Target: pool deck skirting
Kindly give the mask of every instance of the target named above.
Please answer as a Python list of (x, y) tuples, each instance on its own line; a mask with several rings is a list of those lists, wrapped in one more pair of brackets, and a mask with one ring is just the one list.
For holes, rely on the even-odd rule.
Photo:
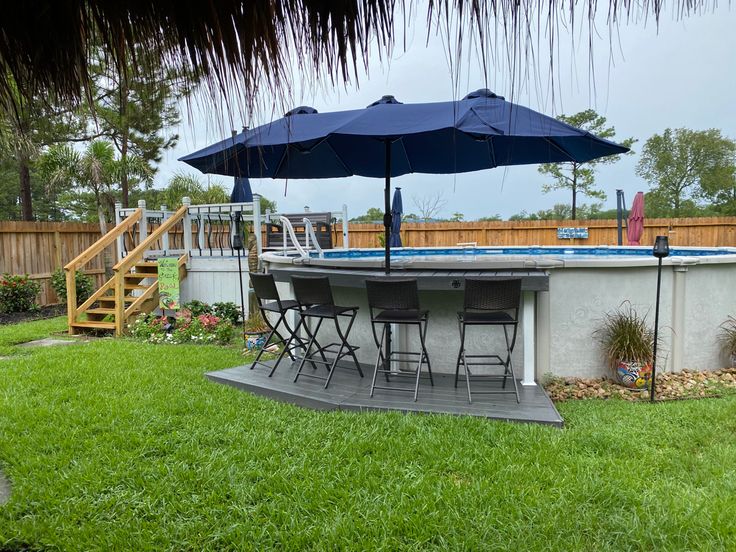
[[(422, 377), (417, 402), (413, 401), (414, 378), (410, 377), (392, 377), (391, 386), (406, 387), (406, 392), (376, 390), (374, 397), (370, 398), (370, 385), (374, 366), (361, 364), (365, 376), (361, 379), (353, 365), (340, 363), (328, 388), (324, 390), (324, 380), (301, 376), (295, 384), (296, 363), (282, 362), (272, 377), (268, 377), (268, 368), (261, 366), (251, 370), (249, 365), (206, 373), (206, 377), (215, 382), (225, 384), (263, 396), (304, 407), (320, 410), (371, 411), (398, 411), (406, 413), (428, 413), (470, 416), (507, 421), (545, 424), (560, 428), (564, 426), (564, 421), (542, 387), (538, 385), (519, 385), (520, 401), (518, 405), (513, 394), (476, 394), (475, 392), (501, 388), (499, 381), (472, 380), (473, 402), (469, 404), (464, 380), (459, 381), (458, 388), (454, 388), (454, 374), (433, 373), (435, 386), (431, 386), (425, 371)], [(313, 369), (306, 365), (304, 371), (309, 374)]]

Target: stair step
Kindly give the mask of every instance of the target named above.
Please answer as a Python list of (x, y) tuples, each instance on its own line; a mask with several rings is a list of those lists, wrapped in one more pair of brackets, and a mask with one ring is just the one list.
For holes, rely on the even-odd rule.
[[(107, 296), (109, 297), (100, 297), (98, 301), (102, 303), (102, 302), (107, 303), (115, 303), (115, 298), (111, 296)], [(123, 298), (126, 303), (131, 303), (138, 299), (138, 297), (127, 295)]]
[(77, 328), (105, 329), (115, 329), (115, 322), (88, 321), (80, 322), (78, 321), (71, 324), (72, 327)]
[(84, 310), (85, 313), (90, 314), (110, 315), (110, 314), (114, 315), (115, 311), (115, 309), (107, 308), (92, 308), (85, 311)]
[(125, 284), (124, 287), (127, 290), (140, 290), (142, 291), (147, 289), (151, 286), (146, 285), (134, 284)]
[(148, 278), (157, 278), (157, 273), (150, 273), (138, 272), (134, 273), (130, 272), (123, 275), (127, 279), (138, 279), (140, 280)]
[(135, 264), (135, 267), (153, 267), (158, 268), (158, 263), (155, 261), (143, 261)]

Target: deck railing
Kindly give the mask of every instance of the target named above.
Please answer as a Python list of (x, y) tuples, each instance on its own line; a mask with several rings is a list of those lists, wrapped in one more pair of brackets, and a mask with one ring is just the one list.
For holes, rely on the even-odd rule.
[(158, 209), (148, 209), (144, 200), (139, 201), (138, 209), (124, 209), (120, 204), (116, 204), (116, 223), (120, 224), (138, 210), (142, 212), (139, 222), (128, 226), (127, 231), (118, 237), (118, 260), (125, 258), (128, 254), (142, 243), (146, 242), (149, 246), (144, 255), (148, 258), (169, 255), (184, 255), (209, 257), (218, 256), (229, 256), (234, 254), (233, 240), (239, 226), (247, 232), (252, 231), (255, 235), (256, 246), (259, 256), (262, 252), (260, 196), (254, 195), (254, 202), (219, 204), (191, 205), (189, 198), (184, 198), (183, 205), (187, 210), (174, 225), (168, 225), (168, 231), (157, 235), (157, 239), (145, 241), (155, 230), (166, 223), (176, 213), (162, 206)]

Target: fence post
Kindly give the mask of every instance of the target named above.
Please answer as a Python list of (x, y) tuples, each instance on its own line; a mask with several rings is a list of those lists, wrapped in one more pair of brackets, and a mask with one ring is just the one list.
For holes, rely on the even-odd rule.
[[(116, 238), (116, 257), (118, 262), (122, 260), (123, 252), (123, 245), (124, 235), (121, 235)], [(115, 206), (115, 225), (118, 226), (122, 221), (122, 215), (121, 211), (122, 207), (122, 203), (116, 201)]]
[(261, 209), (260, 204), (261, 196), (257, 194), (253, 194), (253, 229), (256, 240), (256, 246), (258, 257), (258, 264), (260, 269), (261, 262), (260, 257), (262, 253), (262, 236)]
[[(167, 232), (162, 235), (161, 240), (163, 252), (163, 255), (166, 256), (169, 249), (169, 232)], [(166, 210), (166, 205), (160, 205), (160, 209), (162, 213), (162, 225), (168, 217)]]
[(182, 201), (183, 205), (187, 207), (187, 211), (183, 219), (183, 246), (186, 254), (191, 254), (192, 246), (192, 229), (191, 216), (189, 210), (190, 205), (191, 207), (191, 199), (188, 197), (184, 197)]
[(347, 205), (343, 203), (342, 210), (342, 225), (343, 245), (343, 249), (349, 249), (349, 239), (348, 218)]
[(146, 209), (146, 204), (145, 200), (138, 200), (138, 206), (142, 211), (142, 216), (139, 225), (139, 244), (143, 242), (147, 237), (147, 231), (148, 217)]

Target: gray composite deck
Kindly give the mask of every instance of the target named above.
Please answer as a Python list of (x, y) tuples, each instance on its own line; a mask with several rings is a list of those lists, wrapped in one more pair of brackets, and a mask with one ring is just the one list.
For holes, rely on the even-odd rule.
[[(423, 374), (417, 402), (413, 401), (413, 377), (392, 377), (391, 386), (406, 387), (407, 392), (376, 390), (373, 398), (369, 396), (373, 366), (361, 365), (365, 376), (361, 379), (353, 365), (342, 364), (338, 367), (328, 388), (324, 389), (324, 381), (302, 376), (296, 383), (292, 381), (296, 371), (296, 366), (283, 361), (272, 377), (268, 377), (268, 369), (262, 366), (251, 370), (249, 365), (206, 373), (206, 377), (216, 382), (233, 386), (259, 395), (309, 408), (324, 410), (376, 411), (399, 411), (409, 413), (440, 413), (481, 417), (509, 421), (546, 424), (562, 428), (564, 421), (541, 386), (523, 386), (519, 383), (520, 401), (517, 405), (514, 394), (473, 394), (473, 403), (468, 402), (466, 389), (463, 380), (454, 388), (454, 375), (434, 373), (434, 386), (430, 385), (428, 378)], [(499, 382), (473, 382), (473, 392), (501, 387)], [(312, 368), (306, 366), (304, 372), (311, 372)], [(318, 367), (324, 375), (324, 368)]]

